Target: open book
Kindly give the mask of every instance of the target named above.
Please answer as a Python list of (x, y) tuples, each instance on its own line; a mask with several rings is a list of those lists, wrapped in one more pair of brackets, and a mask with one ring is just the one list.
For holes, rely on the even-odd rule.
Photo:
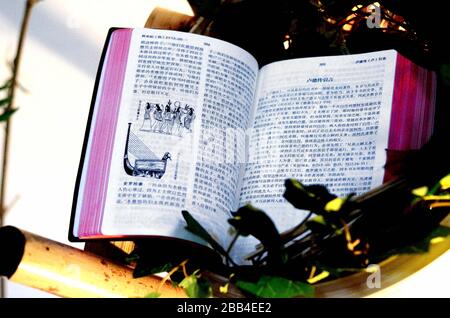
[(419, 149), (431, 136), (434, 116), (435, 75), (411, 62), (393, 50), (351, 55), (294, 59), (275, 62), (259, 68), (257, 61), (246, 51), (230, 43), (204, 36), (174, 31), (145, 29), (111, 29), (107, 39), (96, 81), (75, 192), (70, 232), (70, 240), (143, 236), (158, 236), (176, 238), (202, 243), (200, 239), (186, 231), (181, 211), (188, 210), (225, 247), (230, 239), (228, 232), (230, 212), (249, 202), (269, 213), (280, 231), (294, 226), (305, 216), (285, 201), (282, 196), (285, 178), (295, 178), (306, 184), (325, 184), (334, 194), (362, 193), (383, 183), (385, 177), (386, 149), (401, 150)]

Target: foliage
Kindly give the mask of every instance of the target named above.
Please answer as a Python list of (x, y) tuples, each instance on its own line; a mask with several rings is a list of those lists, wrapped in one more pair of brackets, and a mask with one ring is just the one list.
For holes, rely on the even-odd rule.
[(187, 224), (186, 229), (204, 240), (208, 243), (217, 251), (222, 255), (226, 255), (225, 251), (220, 245), (207, 231), (200, 223), (196, 221), (192, 215), (187, 211), (182, 211), (183, 218), (185, 219), (186, 223)]
[(208, 280), (205, 279), (199, 275), (195, 271), (193, 274), (186, 277), (180, 282), (179, 286), (183, 288), (188, 296), (191, 298), (205, 298), (212, 297), (212, 289), (211, 285)]
[(152, 292), (150, 293), (146, 295), (145, 294), (145, 298), (158, 298), (162, 295), (160, 293), (156, 292)]
[(0, 91), (7, 89), (9, 89), (11, 87), (12, 81), (10, 78), (9, 80), (8, 80), (1, 86), (0, 87)]
[(244, 236), (252, 236), (259, 240), (266, 248), (270, 249), (279, 248), (281, 243), (281, 238), (278, 231), (275, 226), (275, 225), (271, 219), (264, 211), (257, 209), (250, 205), (239, 208), (236, 212), (231, 213), (233, 217), (228, 220), (228, 221), (236, 230), (239, 235)]
[(435, 229), (428, 235), (423, 239), (413, 244), (402, 247), (388, 251), (382, 258), (385, 258), (392, 255), (409, 254), (419, 254), (428, 252), (431, 244), (439, 243), (440, 242), (450, 235), (450, 227), (443, 226), (439, 226)]
[(314, 287), (306, 283), (302, 282), (294, 281), (279, 277), (263, 276), (255, 283), (243, 281), (237, 281), (236, 286), (247, 292), (248, 292), (258, 297), (269, 298), (281, 298), (304, 297), (312, 297), (314, 294)]
[(162, 261), (157, 265), (152, 266), (152, 265), (146, 262), (144, 262), (138, 261), (136, 266), (133, 271), (133, 276), (134, 278), (145, 277), (145, 276), (159, 273), (166, 272), (173, 268), (174, 264), (170, 262)]
[(321, 185), (315, 185), (305, 186), (298, 181), (293, 179), (289, 179), (285, 181), (285, 191), (283, 195), (285, 199), (298, 209), (302, 209), (309, 210), (315, 213), (324, 210), (326, 203), (336, 198), (336, 196), (329, 193), (325, 186)]
[[(0, 108), (2, 110), (0, 114), (0, 122), (5, 121), (7, 121), (11, 116), (13, 114), (17, 111), (17, 107), (16, 109), (11, 108), (12, 96), (11, 94), (12, 80), (10, 79), (0, 86)], [(1, 97), (2, 95), (5, 97)]]
[[(297, 207), (313, 209), (315, 214), (294, 231), (279, 233), (267, 214), (263, 211), (247, 205), (232, 213), (229, 223), (234, 227), (237, 236), (253, 236), (262, 243), (251, 257), (252, 265), (238, 265), (234, 262), (225, 262), (223, 267), (212, 269), (222, 275), (231, 277), (226, 285), (219, 288), (221, 293), (228, 293), (228, 283), (232, 283), (246, 293), (259, 297), (311, 297), (314, 293), (313, 284), (364, 270), (368, 264), (378, 262), (392, 255), (408, 253), (426, 253), (430, 245), (443, 240), (450, 234), (450, 228), (437, 225), (448, 213), (450, 206), (450, 173), (432, 185), (416, 187), (413, 182), (405, 189), (405, 183), (399, 182), (395, 187), (385, 185), (375, 195), (349, 196), (340, 199), (330, 194), (323, 186), (305, 186), (297, 180), (286, 180), (285, 196)], [(142, 276), (142, 269), (146, 267), (146, 274), (169, 270), (168, 278), (185, 290), (189, 297), (209, 297), (213, 295), (211, 283), (202, 273), (210, 269), (205, 261), (198, 262), (186, 260), (174, 267), (172, 262), (155, 264), (141, 261), (141, 254), (138, 250), (129, 258), (137, 263), (134, 276)], [(230, 258), (231, 246), (225, 251), (188, 212), (183, 211), (188, 230), (216, 246), (216, 252), (221, 255), (225, 261)], [(402, 209), (386, 209), (385, 205), (392, 197), (392, 193), (400, 202), (406, 202)], [(384, 214), (380, 214), (380, 207), (384, 208), (390, 219), (375, 223), (373, 216), (384, 218)], [(187, 263), (191, 263), (192, 275), (187, 269)], [(402, 191), (398, 192), (398, 184), (402, 185)]]
[(0, 115), (0, 122), (5, 121), (6, 121), (19, 109), (9, 109), (11, 110), (6, 110), (1, 114)]

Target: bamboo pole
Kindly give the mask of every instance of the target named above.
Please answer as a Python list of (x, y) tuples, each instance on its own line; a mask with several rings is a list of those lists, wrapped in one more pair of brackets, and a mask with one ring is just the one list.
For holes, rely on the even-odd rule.
[(93, 297), (91, 298), (108, 297), (120, 298), (125, 297), (145, 297), (148, 293), (157, 292), (162, 297), (172, 298), (187, 297), (182, 289), (173, 287), (170, 283), (161, 284), (161, 278), (153, 276), (138, 278), (133, 278), (131, 268), (113, 262), (109, 260), (81, 250), (42, 237), (10, 226), (0, 227), (0, 245), (5, 247), (0, 266), (0, 275), (8, 277), (12, 281), (45, 291), (59, 296), (76, 298)]
[[(6, 276), (12, 281), (45, 291), (59, 296), (76, 298), (85, 297), (142, 297), (153, 292), (158, 292), (161, 297), (173, 298), (187, 297), (182, 289), (173, 287), (170, 283), (163, 284), (160, 288), (161, 281), (159, 277), (149, 276), (136, 279), (132, 277), (132, 269), (95, 255), (18, 229), (10, 226), (0, 227), (0, 245), (2, 249), (0, 265), (0, 276)], [(430, 245), (429, 251), (425, 254), (398, 255), (391, 257), (380, 264), (380, 285), (384, 289), (406, 278), (448, 251), (450, 244), (450, 238), (448, 237)], [(353, 275), (316, 285), (316, 297), (365, 297), (380, 290), (368, 287), (367, 280), (370, 273), (360, 272)], [(218, 289), (228, 281), (226, 279), (212, 273), (204, 273), (212, 281), (215, 297), (223, 297), (232, 298), (245, 296), (231, 284), (229, 293), (221, 294)], [(440, 225), (450, 226), (450, 215)]]

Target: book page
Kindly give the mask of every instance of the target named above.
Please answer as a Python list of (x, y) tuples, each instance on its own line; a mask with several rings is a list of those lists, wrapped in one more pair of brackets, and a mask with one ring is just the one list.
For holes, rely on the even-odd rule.
[(269, 213), (274, 220), (280, 232), (297, 225), (305, 216), (307, 212), (294, 209), (283, 197), (285, 179), (294, 178), (307, 185), (314, 184), (324, 184), (331, 192), (341, 197), (353, 192), (360, 194), (382, 183), (388, 137), (395, 66), (396, 52), (391, 50), (365, 54), (328, 57), (307, 58), (283, 61), (270, 64), (261, 69), (256, 100), (256, 107), (250, 137), (249, 159), (246, 169), (241, 192), (241, 205), (249, 202)]
[(227, 241), (227, 219), (231, 210), (237, 208), (239, 201), (237, 187), (241, 164), (244, 160), (244, 142), (234, 135), (226, 140), (227, 130), (244, 130), (249, 124), (258, 67), (254, 58), (242, 49), (222, 41), (198, 35), (167, 30), (135, 29), (132, 36), (117, 125), (101, 231), (103, 235), (156, 235), (177, 237), (199, 242), (198, 238), (187, 232), (181, 212), (184, 208), (192, 214), (221, 242)]

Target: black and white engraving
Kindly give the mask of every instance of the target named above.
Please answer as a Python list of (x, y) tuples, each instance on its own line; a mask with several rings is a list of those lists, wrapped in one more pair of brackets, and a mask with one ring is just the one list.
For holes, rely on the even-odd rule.
[(188, 104), (184, 103), (184, 107), (180, 101), (171, 102), (170, 98), (166, 104), (146, 102), (145, 105), (144, 114), (140, 130), (141, 131), (171, 135), (182, 137), (183, 134), (192, 132), (193, 123), (196, 116), (194, 108)]
[[(124, 160), (124, 169), (127, 174), (131, 176), (155, 178), (160, 179), (162, 178), (166, 171), (168, 160), (171, 160), (171, 154), (166, 151), (160, 160), (131, 130), (131, 123), (129, 123), (125, 147)], [(130, 159), (130, 154), (135, 158), (134, 165), (131, 164)]]

